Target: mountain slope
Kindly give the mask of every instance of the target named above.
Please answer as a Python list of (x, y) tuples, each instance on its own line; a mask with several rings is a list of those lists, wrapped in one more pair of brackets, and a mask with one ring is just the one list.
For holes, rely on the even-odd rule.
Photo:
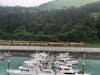
[[(80, 41), (93, 42), (100, 40), (100, 15), (98, 14), (96, 14), (100, 12), (100, 2), (96, 2), (96, 3), (89, 4), (81, 7), (79, 8), (73, 8), (57, 10), (53, 11), (54, 10), (48, 11), (41, 11), (36, 9), (38, 8), (33, 8), (15, 7), (0, 7), (0, 39), (5, 40), (14, 40), (37, 41), (51, 41), (55, 40), (62, 41)], [(35, 11), (37, 12), (34, 12)]]
[(100, 0), (56, 0), (42, 5), (41, 4), (40, 8), (47, 9), (59, 9), (68, 8), (73, 6), (78, 7), (88, 4), (93, 3), (98, 1)]

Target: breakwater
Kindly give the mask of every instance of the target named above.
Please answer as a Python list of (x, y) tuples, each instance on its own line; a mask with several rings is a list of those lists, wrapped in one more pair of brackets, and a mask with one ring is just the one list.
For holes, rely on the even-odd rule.
[(85, 47), (59, 47), (55, 46), (57, 47), (53, 46), (19, 46), (5, 45), (1, 45), (0, 48), (0, 52), (5, 52), (9, 51), (14, 55), (19, 55), (26, 56), (27, 54), (27, 56), (33, 53), (38, 52), (45, 52), (43, 51), (53, 54), (57, 54), (63, 52), (67, 52), (71, 53), (71, 54), (76, 56), (79, 57), (83, 57), (83, 54), (86, 54), (86, 58), (95, 58), (100, 59), (100, 48)]

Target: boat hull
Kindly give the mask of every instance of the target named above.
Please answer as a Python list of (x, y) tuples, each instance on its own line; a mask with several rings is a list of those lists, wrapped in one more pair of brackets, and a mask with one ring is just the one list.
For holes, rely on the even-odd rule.
[(56, 75), (52, 72), (53, 73), (42, 72), (38, 71), (30, 72), (22, 72), (18, 70), (7, 70), (8, 74), (11, 75)]

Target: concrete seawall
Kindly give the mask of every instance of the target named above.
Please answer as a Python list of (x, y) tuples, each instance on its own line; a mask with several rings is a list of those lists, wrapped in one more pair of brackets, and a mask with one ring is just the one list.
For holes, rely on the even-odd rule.
[(57, 47), (51, 46), (53, 47), (49, 46), (15, 46), (1, 45), (0, 48), (1, 53), (2, 52), (9, 51), (13, 53), (15, 55), (29, 55), (33, 53), (34, 52), (43, 52), (43, 51), (55, 54), (56, 53), (66, 52), (70, 52), (72, 54), (77, 56), (78, 57), (82, 57), (85, 52), (87, 58), (95, 58), (99, 59), (100, 57), (100, 48), (92, 48), (88, 47), (90, 48), (86, 47)]
[(49, 46), (14, 46), (2, 45), (4, 46), (0, 46), (0, 50), (4, 50), (2, 51), (9, 50), (17, 51), (15, 50), (20, 51), (22, 50), (27, 51), (47, 51), (51, 52), (55, 51), (62, 52), (100, 52), (100, 48), (92, 48), (88, 47), (90, 48), (86, 47), (57, 47), (51, 46), (53, 47)]
[(2, 45), (4, 46), (0, 46), (0, 50), (5, 50), (3, 51), (8, 50), (16, 50), (20, 51), (23, 50), (28, 51), (26, 50), (31, 51), (47, 51), (51, 52), (49, 51), (54, 52), (52, 51), (64, 52), (68, 51), (69, 52), (100, 52), (100, 48), (94, 48), (90, 47), (92, 48), (88, 47), (90, 48), (86, 47), (61, 47), (47, 46), (14, 46)]

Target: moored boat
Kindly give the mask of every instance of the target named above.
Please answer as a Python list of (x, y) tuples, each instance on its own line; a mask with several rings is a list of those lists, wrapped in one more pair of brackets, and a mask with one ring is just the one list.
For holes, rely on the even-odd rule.
[(21, 66), (19, 66), (18, 70), (10, 69), (7, 70), (8, 74), (11, 75), (91, 75), (87, 73), (85, 73), (83, 69), (80, 71), (74, 68), (72, 67), (74, 67), (72, 61), (74, 61), (70, 59), (73, 58), (71, 56), (67, 57), (69, 55), (66, 54), (63, 58), (63, 55), (58, 58), (57, 59), (52, 62), (54, 63), (50, 63), (50, 59), (48, 59), (48, 55), (45, 53), (41, 53), (37, 54), (36, 52), (35, 56), (33, 56), (31, 60), (27, 61), (24, 61), (23, 65)]
[[(44, 53), (39, 53), (41, 54), (36, 54), (36, 57), (35, 55), (33, 59), (32, 57), (32, 59), (28, 61), (24, 61), (23, 65), (18, 68), (20, 69), (16, 70), (8, 69), (7, 71), (9, 75), (54, 75), (55, 74), (53, 70), (49, 67), (48, 67), (44, 64), (47, 63), (47, 55)], [(45, 66), (46, 66), (46, 67), (45, 68)]]

